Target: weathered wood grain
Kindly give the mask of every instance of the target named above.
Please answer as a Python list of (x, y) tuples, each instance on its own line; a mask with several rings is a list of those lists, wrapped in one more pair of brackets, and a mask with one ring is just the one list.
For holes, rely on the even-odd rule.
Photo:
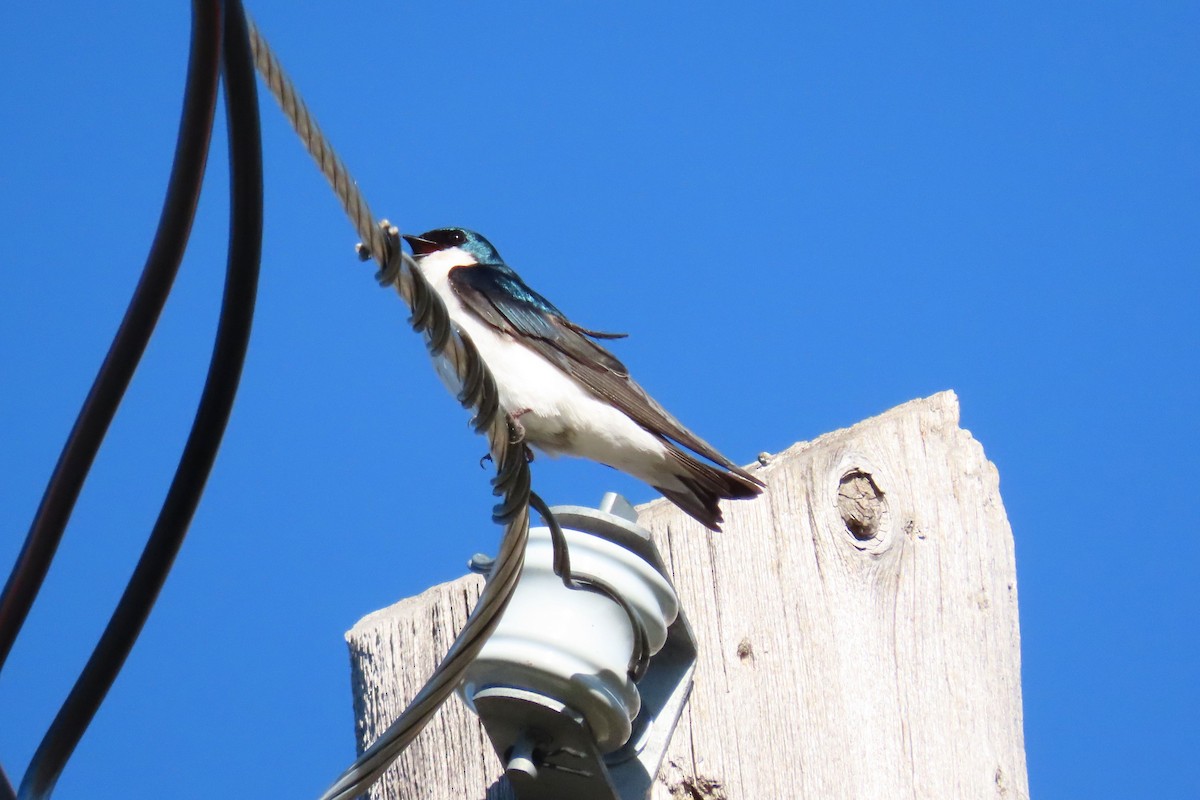
[[(701, 647), (695, 687), (652, 794), (652, 798), (881, 798), (1026, 798), (1028, 793), (1023, 741), (1018, 620), (1013, 540), (999, 494), (997, 473), (971, 435), (958, 427), (958, 399), (947, 392), (904, 405), (854, 426), (787, 449), (755, 470), (769, 485), (764, 498), (727, 505), (725, 534), (712, 535), (663, 500), (641, 507), (640, 523), (654, 533)], [(478, 594), (480, 580), (468, 576), (366, 617), (349, 633), (359, 747), (371, 741), (402, 708), (445, 652)], [(457, 700), (446, 706), (372, 794), (372, 798), (509, 798), (501, 770), (478, 721)]]

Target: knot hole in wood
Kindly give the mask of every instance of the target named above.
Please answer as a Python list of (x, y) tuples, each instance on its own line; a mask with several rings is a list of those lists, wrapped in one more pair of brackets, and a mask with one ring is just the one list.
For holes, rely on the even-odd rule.
[(839, 512), (848, 530), (859, 542), (873, 539), (878, 536), (885, 509), (882, 493), (869, 473), (859, 469), (852, 469), (841, 477), (839, 484), (837, 502)]

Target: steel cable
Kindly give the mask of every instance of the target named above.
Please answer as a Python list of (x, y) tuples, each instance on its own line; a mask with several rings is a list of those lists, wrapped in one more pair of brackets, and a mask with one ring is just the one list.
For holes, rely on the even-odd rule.
[(250, 42), (260, 74), (334, 191), (363, 242), (359, 256), (375, 259), (380, 267), (377, 278), (383, 286), (394, 286), (411, 312), (410, 322), (415, 330), (423, 334), (433, 357), (445, 357), (460, 381), (459, 402), (475, 413), (472, 422), (476, 431), (486, 435), (497, 472), (492, 480), (493, 492), (503, 498), (493, 511), (493, 520), (505, 526), (501, 548), (479, 601), (446, 656), (404, 711), (321, 796), (321, 800), (350, 800), (367, 789), (421, 730), (453, 690), (491, 632), (512, 595), (523, 563), (529, 523), (530, 474), (525, 443), (500, 406), (496, 382), (468, 336), (453, 327), (444, 304), (412, 260), (401, 248), (398, 229), (385, 221), (376, 226), (365, 198), (323, 135), (257, 27), (249, 20)]
[(635, 645), (628, 672), (635, 681), (645, 673), (650, 654), (647, 632), (628, 603), (599, 577), (572, 574), (565, 537), (546, 504), (531, 491), (528, 451), (519, 428), (501, 408), (495, 380), (468, 335), (454, 327), (443, 302), (412, 258), (401, 249), (398, 229), (385, 220), (376, 225), (368, 205), (346, 167), (334, 151), (253, 21), (247, 22), (258, 71), (337, 196), (362, 241), (358, 253), (363, 260), (374, 258), (381, 268), (376, 277), (382, 286), (394, 286), (411, 311), (410, 324), (425, 337), (431, 356), (448, 360), (461, 386), (457, 400), (474, 413), (472, 424), (477, 433), (486, 434), (497, 473), (492, 480), (493, 492), (503, 499), (493, 510), (493, 520), (506, 526), (500, 548), (479, 601), (441, 663), (402, 713), (321, 796), (319, 800), (351, 800), (369, 788), (422, 729), (453, 690), (499, 620), (516, 587), (523, 563), (528, 536), (530, 503), (534, 501), (551, 530), (555, 557), (555, 570), (568, 588), (604, 594), (623, 608), (634, 629)]
[(407, 275), (413, 328), (425, 335), (433, 356), (448, 356), (463, 385), (458, 400), (476, 412), (473, 423), (477, 431), (486, 433), (498, 474), (492, 479), (493, 491), (504, 498), (493, 510), (493, 520), (505, 526), (500, 551), (478, 602), (439, 666), (398, 717), (321, 796), (321, 800), (351, 800), (361, 794), (378, 778), (430, 720), (440, 705), (448, 698), (498, 622), (515, 589), (524, 559), (529, 523), (528, 513), (531, 481), (525, 447), (499, 405), (495, 381), (469, 338), (454, 330), (442, 301), (419, 270), (403, 265), (398, 230), (385, 222), (380, 227), (387, 257), (379, 274), (386, 286), (388, 276)]

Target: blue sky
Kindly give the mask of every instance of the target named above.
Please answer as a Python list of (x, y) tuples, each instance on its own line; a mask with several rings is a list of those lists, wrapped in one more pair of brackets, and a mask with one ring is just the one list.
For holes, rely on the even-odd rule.
[[(528, 281), (584, 325), (633, 334), (614, 348), (651, 392), (704, 437), (741, 462), (946, 388), (959, 392), (963, 420), (995, 463), (1016, 540), (1028, 765), (1036, 797), (1194, 797), (1199, 794), (1200, 550), (1192, 518), (1200, 462), (1197, 300), (1200, 296), (1200, 9), (1189, 3), (823, 4), (552, 4), (248, 4), (379, 214), (414, 232), (455, 223), (483, 231)], [(354, 233), (271, 100), (263, 95), (267, 220), (258, 316), (237, 408), (189, 539), (140, 643), (58, 786), (58, 797), (315, 796), (354, 755), (344, 633), (361, 615), (460, 574), (470, 553), (495, 549), (482, 444), (435, 377), (400, 305), (353, 256)], [(1, 10), (0, 259), (6, 274), (0, 314), (0, 565), (15, 557), (54, 461), (124, 310), (154, 229), (173, 150), (186, 56), (186, 5), (142, 2), (117, 6), (9, 4)], [(223, 270), (227, 207), (223, 133), (218, 132), (191, 248), (159, 328), (85, 490), (53, 571), (0, 684), (0, 763), (18, 776), (94, 643), (153, 522), (190, 422), (210, 351)], [(645, 502), (652, 491), (599, 466), (539, 460), (534, 480), (550, 502), (592, 503), (609, 488)]]

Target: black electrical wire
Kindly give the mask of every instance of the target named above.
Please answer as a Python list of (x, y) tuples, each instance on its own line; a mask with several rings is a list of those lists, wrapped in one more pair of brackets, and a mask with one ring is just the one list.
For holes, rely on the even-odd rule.
[(185, 251), (201, 189), (215, 112), (220, 60), (220, 4), (216, 0), (194, 1), (193, 6), (191, 45), (184, 101), (174, 161), (158, 227), (139, 281), (122, 322), (61, 453), (19, 555), (0, 597), (0, 670), (6, 660), (44, 580), (95, 457), (158, 320)]
[(0, 766), (0, 800), (16, 800), (16, 794), (4, 770)]
[[(262, 227), (262, 157), (254, 67), (241, 2), (230, 0), (224, 4), (221, 46), (229, 137), (231, 180), (231, 228), (225, 288), (213, 355), (193, 426), (164, 504), (137, 567), (97, 647), (33, 757), (19, 789), (20, 800), (42, 800), (49, 796), (62, 770), (112, 684), (140, 632), (177, 553), (196, 508), (213, 463), (232, 408), (248, 345), (258, 280)], [(203, 3), (193, 4), (198, 16)]]

